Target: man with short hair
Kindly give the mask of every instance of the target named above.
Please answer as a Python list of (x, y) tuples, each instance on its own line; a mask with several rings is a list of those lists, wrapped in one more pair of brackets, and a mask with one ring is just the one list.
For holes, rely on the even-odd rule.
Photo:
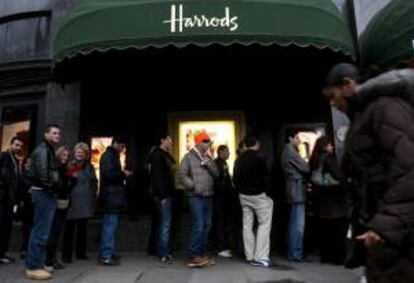
[(13, 208), (18, 202), (18, 196), (21, 179), (21, 173), (19, 165), (18, 157), (22, 152), (24, 145), (24, 141), (18, 137), (13, 137), (10, 145), (10, 149), (0, 153), (0, 232), (0, 264), (8, 264), (13, 262), (16, 260), (5, 254), (8, 252), (10, 239), (13, 226)]
[(45, 258), (46, 246), (52, 226), (56, 207), (56, 190), (59, 183), (59, 177), (58, 166), (55, 154), (55, 147), (60, 143), (62, 134), (60, 126), (53, 124), (45, 126), (44, 135), (44, 139), (42, 143), (38, 145), (32, 154), (31, 159), (31, 163), (29, 171), (29, 177), (31, 182), (32, 200), (35, 212), (33, 227), (30, 236), (28, 247), (26, 262), (26, 277), (35, 280), (46, 280), (52, 278), (52, 273), (53, 269), (50, 267), (45, 267)]
[(99, 199), (103, 213), (102, 226), (100, 249), (99, 263), (106, 266), (115, 266), (120, 264), (119, 258), (116, 254), (115, 234), (118, 226), (120, 212), (124, 211), (127, 206), (127, 200), (125, 182), (126, 178), (132, 175), (132, 172), (122, 168), (120, 160), (120, 155), (125, 149), (125, 144), (120, 137), (113, 138), (111, 146), (108, 147), (100, 160), (100, 186)]
[[(273, 206), (273, 201), (269, 196), (269, 173), (265, 162), (259, 155), (260, 143), (256, 137), (252, 136), (247, 136), (244, 141), (246, 149), (239, 157), (235, 165), (234, 172), (234, 182), (239, 192), (239, 197), (243, 214), (243, 232), (244, 250), (246, 259), (251, 265), (259, 267), (269, 267), (273, 265), (270, 259), (270, 235), (272, 226)], [(255, 215), (258, 221), (257, 236), (253, 231)]]
[(168, 264), (172, 264), (171, 235), (172, 204), (174, 195), (175, 187), (173, 168), (175, 164), (175, 160), (170, 154), (173, 144), (172, 138), (167, 134), (158, 140), (158, 145), (152, 152), (149, 159), (151, 189), (157, 208), (157, 223), (158, 225), (156, 235), (156, 251), (162, 263)]
[(310, 172), (310, 168), (307, 162), (299, 155), (299, 146), (301, 142), (298, 132), (295, 130), (287, 133), (288, 143), (286, 144), (282, 153), (281, 161), (285, 176), (286, 186), (287, 201), (290, 206), (290, 217), (288, 225), (288, 236), (287, 240), (288, 244), (288, 260), (300, 262), (305, 261), (303, 248), (304, 244), (305, 218), (306, 191), (307, 187), (306, 175)]

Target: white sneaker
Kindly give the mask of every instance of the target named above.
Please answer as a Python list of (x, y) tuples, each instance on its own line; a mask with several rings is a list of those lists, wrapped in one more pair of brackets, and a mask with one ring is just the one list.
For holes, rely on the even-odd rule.
[(47, 271), (47, 272), (52, 274), (54, 271), (54, 267), (52, 266), (44, 266), (44, 270)]
[(225, 258), (232, 258), (232, 254), (230, 250), (224, 250), (220, 252), (219, 251), (218, 256)]
[(274, 266), (274, 264), (269, 260), (253, 260), (250, 264), (253, 266), (257, 267), (261, 267), (268, 268)]

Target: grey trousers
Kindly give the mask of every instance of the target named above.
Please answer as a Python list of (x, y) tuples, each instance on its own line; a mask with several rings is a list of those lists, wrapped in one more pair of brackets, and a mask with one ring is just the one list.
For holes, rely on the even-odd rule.
[[(272, 226), (273, 202), (264, 192), (263, 194), (253, 196), (240, 194), (239, 196), (243, 214), (243, 235), (245, 256), (247, 261), (256, 260), (270, 260), (270, 234)], [(254, 220), (255, 219), (254, 214), (258, 218), (258, 225), (257, 234), (256, 236), (253, 230)]]

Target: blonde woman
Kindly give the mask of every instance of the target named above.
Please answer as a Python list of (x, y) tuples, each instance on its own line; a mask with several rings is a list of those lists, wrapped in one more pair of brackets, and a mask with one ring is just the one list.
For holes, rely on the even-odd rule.
[(87, 260), (88, 258), (86, 254), (87, 224), (87, 220), (93, 216), (95, 211), (95, 204), (97, 184), (97, 180), (94, 169), (90, 162), (90, 149), (87, 144), (82, 142), (75, 145), (74, 152), (75, 159), (69, 164), (68, 175), (73, 185), (70, 197), (70, 203), (68, 211), (63, 242), (63, 248), (62, 261), (66, 263), (71, 263), (73, 252), (75, 231), (76, 229), (76, 243), (75, 248), (76, 258), (80, 260)]

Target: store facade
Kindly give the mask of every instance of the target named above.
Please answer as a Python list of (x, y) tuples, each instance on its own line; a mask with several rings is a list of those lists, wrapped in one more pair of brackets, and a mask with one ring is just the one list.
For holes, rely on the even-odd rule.
[[(300, 150), (304, 157), (308, 157), (315, 139), (322, 134), (337, 134), (331, 108), (320, 92), (326, 72), (334, 64), (341, 61), (353, 62), (357, 56), (349, 21), (333, 2), (316, 0), (306, 1), (278, 0), (256, 1), (164, 1), (90, 0), (76, 1), (46, 1), (40, 9), (38, 31), (47, 26), (48, 33), (37, 33), (36, 45), (41, 51), (40, 34), (47, 34), (49, 45), (43, 48), (46, 55), (26, 60), (35, 71), (36, 77), (30, 77), (27, 67), (21, 73), (28, 83), (16, 79), (14, 87), (0, 83), (0, 103), (2, 110), (3, 140), (19, 131), (29, 136), (31, 147), (39, 141), (42, 126), (47, 122), (56, 122), (63, 125), (66, 143), (72, 144), (80, 140), (90, 143), (96, 153), (94, 161), (97, 165), (100, 153), (114, 135), (121, 134), (129, 141), (124, 164), (135, 172), (128, 185), (131, 215), (146, 213), (150, 210), (144, 162), (156, 138), (163, 132), (168, 132), (174, 137), (174, 156), (179, 161), (183, 154), (192, 144), (191, 136), (200, 131), (206, 131), (216, 138), (216, 146), (224, 143), (230, 146), (233, 162), (237, 145), (246, 133), (255, 133), (262, 142), (262, 152), (271, 170), (275, 199), (280, 208), (284, 205), (283, 180), (279, 166), (279, 159), (287, 129), (300, 128), (304, 142)], [(350, 1), (342, 1), (340, 5), (351, 9)], [(4, 72), (10, 77), (13, 73), (2, 64)], [(31, 92), (24, 92), (21, 86), (26, 84)], [(42, 21), (49, 14), (50, 25)], [(278, 211), (279, 219), (284, 217), (284, 211)], [(16, 59), (9, 64), (16, 66)]]

